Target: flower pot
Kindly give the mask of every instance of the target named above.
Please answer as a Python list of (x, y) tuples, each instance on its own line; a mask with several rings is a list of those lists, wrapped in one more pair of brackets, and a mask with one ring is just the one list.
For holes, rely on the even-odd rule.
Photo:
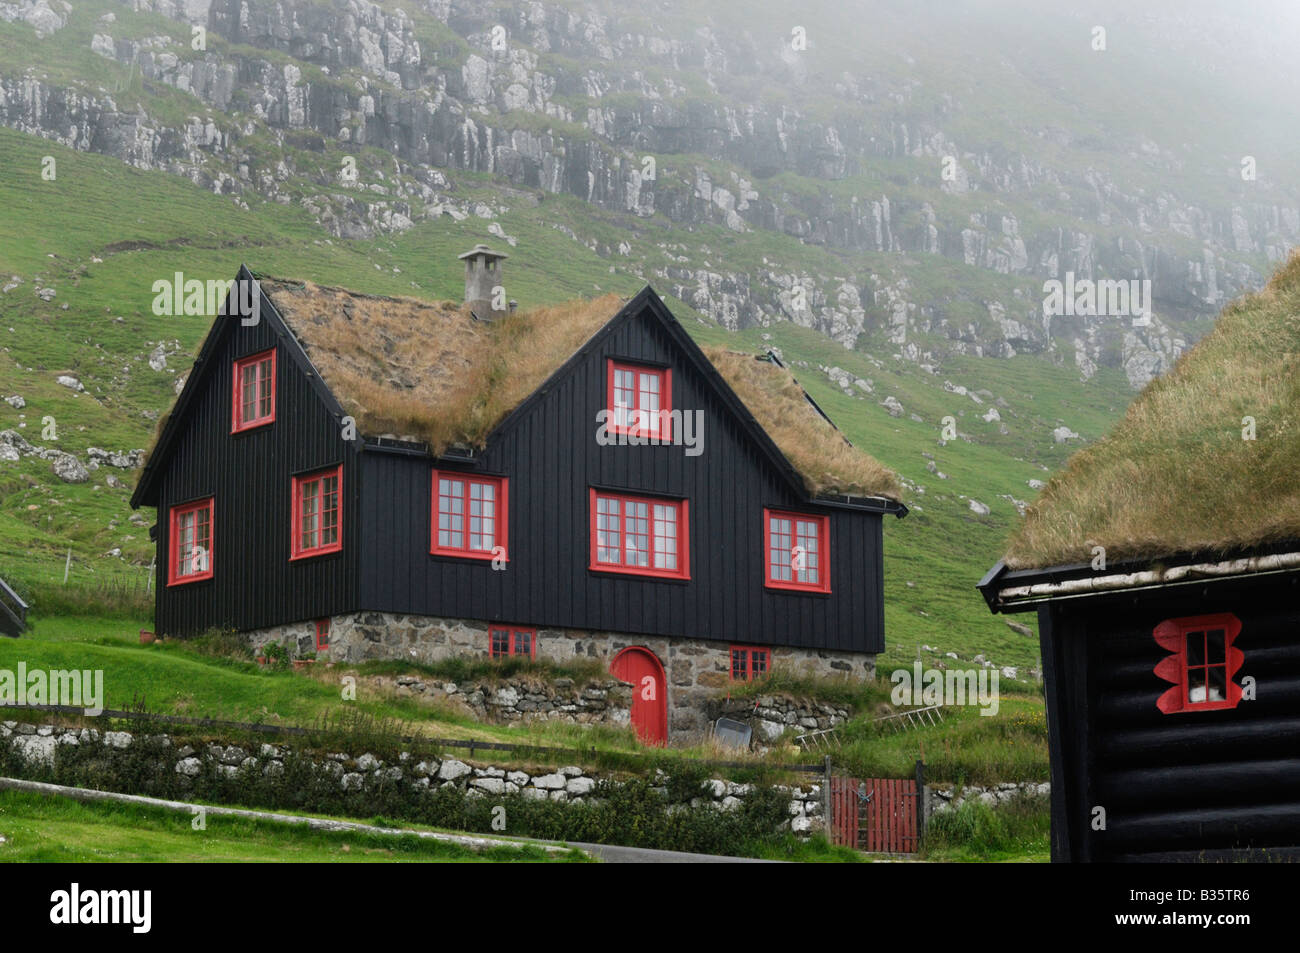
[(140, 644), (145, 645), (154, 643), (157, 640), (156, 633), (146, 630), (139, 630), (139, 638)]
[(315, 659), (294, 659), (292, 662), (294, 670), (300, 670), (306, 668), (315, 663)]

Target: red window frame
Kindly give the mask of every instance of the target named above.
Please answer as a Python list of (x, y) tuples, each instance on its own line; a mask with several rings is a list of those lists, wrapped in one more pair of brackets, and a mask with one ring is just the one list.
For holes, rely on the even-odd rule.
[(750, 646), (731, 645), (730, 650), (730, 672), (732, 681), (751, 681), (766, 676), (770, 671), (770, 649)]
[[(1170, 653), (1155, 666), (1154, 674), (1173, 685), (1158, 698), (1157, 706), (1162, 713), (1167, 714), (1235, 708), (1241, 700), (1242, 692), (1234, 677), (1244, 661), (1244, 653), (1233, 645), (1242, 628), (1240, 620), (1230, 612), (1165, 620), (1155, 627), (1152, 634), (1156, 642)], [(1211, 700), (1209, 694), (1210, 669), (1220, 669), (1225, 689), (1223, 698)], [(1223, 655), (1211, 657), (1209, 635), (1215, 632), (1223, 632)], [(1190, 701), (1191, 691), (1198, 687), (1205, 689), (1205, 700)], [(1199, 655), (1194, 654), (1197, 638), (1202, 640)]]
[[(233, 367), (232, 406), (232, 434), (267, 425), (274, 422), (276, 410), (276, 391), (277, 371), (276, 348), (267, 350), (235, 361)], [(245, 417), (242, 381), (244, 371), (250, 368), (258, 369), (253, 379), (254, 388), (264, 383), (269, 383), (269, 392), (264, 395), (258, 394), (253, 403), (254, 408), (263, 401), (270, 405), (267, 412), (254, 417)], [(269, 370), (263, 371), (262, 366), (269, 360)]]
[[(435, 469), (432, 474), (431, 493), (431, 521), (430, 554), (487, 560), (498, 558), (494, 548), (501, 546), (500, 558), (508, 561), (508, 478), (465, 473), (461, 471)], [(482, 508), (483, 499), (474, 497), (474, 487), (491, 487), (493, 491), (492, 544), (486, 548), (471, 548), (472, 536), (484, 536), (482, 522), (485, 517)], [(447, 531), (450, 537), (460, 537), (457, 544), (444, 544), (441, 540), (443, 510), (442, 503), (444, 498), (451, 503), (459, 502), (460, 511), (448, 510), (449, 524)], [(461, 482), (461, 492), (444, 495), (441, 491), (440, 481), (444, 480)], [(457, 515), (461, 519), (459, 528), (454, 527), (454, 519)], [(474, 520), (479, 520), (479, 533), (474, 533)], [(473, 513), (476, 502), (481, 513)]]
[[(765, 585), (770, 588), (819, 593), (830, 593), (830, 571), (829, 516), (822, 514), (813, 514), (763, 508), (763, 523)], [(814, 524), (817, 528), (815, 551), (804, 545), (804, 570), (794, 570), (795, 548), (811, 538), (799, 530), (799, 523)], [(773, 534), (773, 519), (791, 521), (790, 534)], [(781, 563), (774, 559), (774, 554), (787, 551), (783, 543), (789, 539), (787, 563)], [(815, 568), (817, 575), (817, 581), (799, 580), (798, 573), (806, 575)], [(782, 570), (790, 572), (790, 579), (782, 578)]]
[[(536, 659), (537, 638), (536, 629), (532, 628), (494, 624), (489, 626), (489, 647), (490, 657), (495, 658), (510, 656), (523, 655), (531, 659)], [(527, 650), (521, 650), (521, 645), (525, 646)]]
[[(213, 562), (214, 498), (209, 498), (174, 507), (170, 510), (168, 544), (170, 552), (168, 559), (168, 585), (172, 586), (213, 578)], [(177, 544), (183, 542), (180, 525), (182, 519), (192, 513), (203, 513), (206, 517), (206, 562), (203, 570), (180, 573), (182, 561), (186, 559), (193, 560), (198, 556), (183, 556)], [(197, 543), (200, 536), (199, 529), (204, 521), (195, 517), (193, 542)]]
[[(689, 501), (685, 499), (670, 499), (630, 495), (591, 488), (589, 492), (589, 517), (590, 535), (589, 570), (670, 579), (690, 580), (689, 549)], [(626, 548), (629, 520), (638, 521), (632, 527), (632, 537), (644, 540), (644, 549), (637, 548), (635, 552), (646, 552), (647, 565), (627, 565), (623, 558)], [(675, 568), (658, 568), (653, 564), (662, 556), (675, 555), (677, 564)], [(646, 506), (645, 516), (627, 515), (627, 505)], [(656, 507), (670, 507), (674, 515), (671, 521), (663, 519), (656, 513)], [(601, 512), (601, 501), (618, 503), (618, 513)], [(676, 531), (674, 536), (659, 532), (661, 524), (673, 523)], [(615, 550), (619, 552), (619, 561), (601, 560), (601, 555)], [(617, 531), (601, 525), (602, 519), (606, 522), (611, 518), (618, 520)], [(659, 540), (674, 540), (671, 553), (666, 545), (661, 551)], [(611, 535), (618, 538), (610, 545)], [(606, 544), (601, 546), (602, 533)]]
[[(672, 410), (672, 368), (642, 365), (609, 358), (607, 362), (606, 408), (607, 412), (606, 432), (613, 434), (623, 433), (666, 442), (672, 441), (672, 424), (670, 415)], [(643, 406), (651, 392), (645, 385), (647, 378), (656, 380), (658, 408)], [(620, 417), (615, 401), (617, 396), (629, 395), (632, 402), (621, 405), (629, 411)], [(643, 412), (654, 414), (646, 427), (640, 427), (641, 421), (636, 415)], [(632, 388), (626, 387), (622, 374), (632, 374)], [(625, 422), (631, 418), (635, 423)]]
[[(292, 478), (291, 561), (318, 556), (340, 551), (342, 547), (342, 464)], [(314, 513), (304, 514), (304, 505), (307, 500), (325, 495), (324, 480), (335, 478), (334, 503), (333, 508), (324, 508), (318, 500)], [(303, 545), (304, 516), (319, 517), (316, 527), (317, 539), (316, 545)], [(333, 513), (333, 541), (323, 542), (329, 524), (325, 518), (329, 513)], [(312, 483), (320, 483), (320, 488), (310, 497), (304, 496), (304, 490)]]
[(328, 618), (316, 620), (315, 625), (316, 636), (315, 641), (317, 651), (325, 651), (329, 649), (329, 644), (331, 625), (331, 620)]

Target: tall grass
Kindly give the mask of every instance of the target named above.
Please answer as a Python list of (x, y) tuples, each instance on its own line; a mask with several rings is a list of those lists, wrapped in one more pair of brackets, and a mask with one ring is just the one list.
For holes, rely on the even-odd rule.
[(1050, 815), (1048, 798), (1022, 795), (994, 807), (974, 799), (968, 799), (957, 808), (932, 815), (927, 824), (922, 852), (931, 859), (966, 860), (994, 860), (1040, 856), (1049, 851)]
[[(1011, 541), (1007, 561), (1014, 567), (1053, 565), (1091, 559), (1094, 546), (1104, 546), (1108, 560), (1176, 553), (1220, 552), (1300, 537), (1300, 500), (1294, 477), (1300, 454), (1300, 255), (1296, 252), (1260, 293), (1248, 295), (1224, 309), (1213, 331), (1181, 358), (1170, 373), (1151, 382), (1108, 436), (1072, 456), (1065, 469), (1053, 477)], [(1248, 417), (1255, 428), (1253, 439), (1245, 434)]]

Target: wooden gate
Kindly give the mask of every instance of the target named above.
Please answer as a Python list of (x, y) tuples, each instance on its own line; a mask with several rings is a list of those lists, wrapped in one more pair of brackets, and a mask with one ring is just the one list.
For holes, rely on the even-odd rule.
[(919, 850), (922, 808), (918, 794), (918, 781), (913, 779), (860, 779), (832, 775), (830, 789), (832, 843), (871, 852), (913, 853)]

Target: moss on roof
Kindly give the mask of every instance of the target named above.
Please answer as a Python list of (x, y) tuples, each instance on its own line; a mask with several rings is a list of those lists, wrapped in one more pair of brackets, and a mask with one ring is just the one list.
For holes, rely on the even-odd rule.
[[(1091, 560), (1093, 546), (1105, 547), (1107, 561), (1189, 553), (1230, 553), (1260, 545), (1300, 538), (1300, 255), (1296, 253), (1262, 290), (1225, 307), (1212, 332), (1181, 358), (1167, 375), (1148, 384), (1110, 435), (1073, 455), (1063, 470), (1049, 482), (1010, 541), (1006, 561), (1012, 568), (1038, 568)], [(1255, 440), (1242, 439), (1247, 416), (1254, 419)]]
[(365, 295), (311, 283), (263, 279), (260, 285), (296, 335), (323, 379), (362, 432), (427, 442), (437, 454), (454, 444), (481, 447), (488, 433), (616, 313), (622, 302), (614, 295), (537, 309), (489, 323), (476, 321), (466, 307), (450, 302), (432, 303), (415, 299)]
[[(482, 448), (489, 433), (619, 312), (624, 302), (613, 294), (514, 314), (491, 323), (476, 321), (464, 305), (364, 294), (310, 283), (263, 277), (260, 285), (297, 338), (326, 384), (363, 433), (427, 443), (436, 454), (455, 444)], [(755, 357), (713, 348), (707, 356), (804, 480), (809, 491), (901, 498), (897, 477), (849, 442), (809, 404), (805, 393), (788, 371)]]
[(707, 347), (705, 354), (744, 403), (760, 425), (802, 477), (809, 491), (885, 497), (897, 501), (901, 500), (901, 487), (897, 476), (869, 455), (853, 446), (808, 400), (806, 393), (789, 371), (769, 361), (718, 347)]

